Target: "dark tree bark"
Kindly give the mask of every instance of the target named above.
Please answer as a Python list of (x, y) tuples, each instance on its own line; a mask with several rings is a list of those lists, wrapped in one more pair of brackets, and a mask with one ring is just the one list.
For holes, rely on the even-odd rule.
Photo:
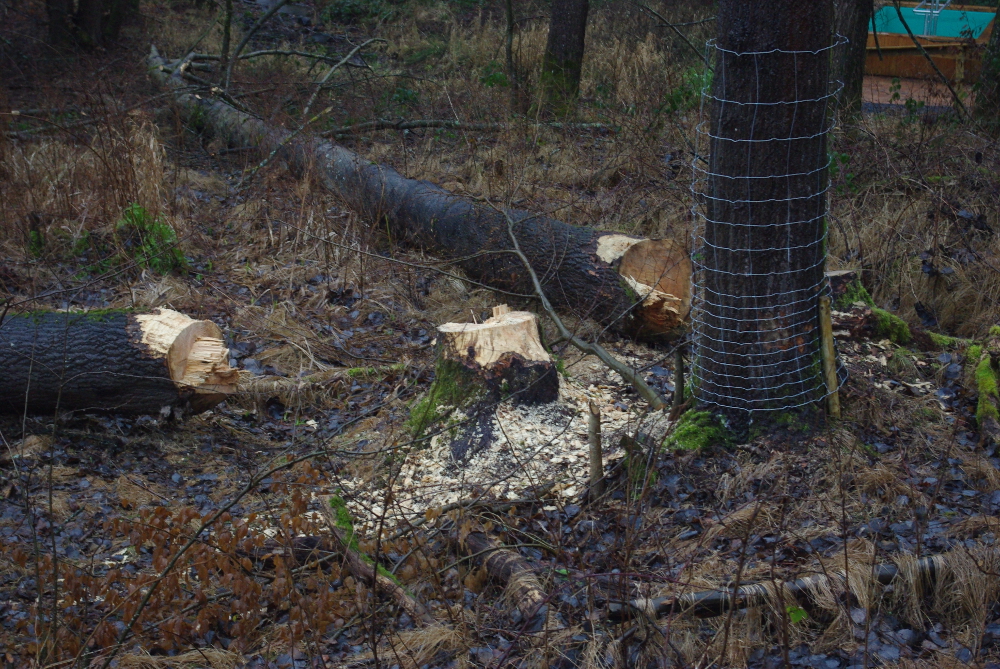
[(552, 5), (548, 37), (541, 76), (543, 104), (548, 110), (560, 116), (572, 111), (579, 89), (585, 45), (585, 37), (589, 4), (588, 0), (553, 0)]
[(720, 0), (718, 15), (718, 34), (709, 130), (711, 155), (702, 202), (705, 218), (703, 236), (696, 244), (695, 255), (700, 277), (696, 300), (701, 311), (695, 326), (695, 392), (699, 401), (738, 418), (750, 411), (788, 408), (819, 399), (823, 395), (816, 301), (824, 278), (828, 94), (832, 12), (831, 1), (805, 2), (798, 0)]
[(48, 35), (49, 43), (54, 46), (64, 46), (70, 44), (73, 40), (72, 22), (73, 18), (73, 0), (46, 0), (46, 8), (48, 24)]
[(842, 117), (849, 119), (856, 118), (861, 112), (867, 41), (873, 10), (873, 0), (834, 0), (835, 18), (835, 32), (848, 40), (847, 44), (841, 47), (833, 54), (831, 80), (843, 82), (840, 104)]
[(83, 46), (94, 47), (101, 45), (104, 41), (103, 31), (104, 15), (106, 0), (79, 0), (75, 17), (78, 39)]
[(137, 0), (79, 0), (74, 18), (77, 41), (82, 45), (88, 47), (108, 46), (117, 39), (124, 23), (130, 14), (138, 9)]
[[(204, 410), (224, 399), (234, 388), (237, 373), (224, 362), (227, 352), (221, 341), (221, 331), (210, 322), (196, 321), (166, 309), (147, 314), (119, 311), (81, 313), (39, 312), (6, 316), (0, 326), (0, 413), (17, 415), (77, 411), (96, 411), (129, 414), (167, 414), (180, 407)], [(206, 351), (215, 363), (203, 364)], [(195, 356), (188, 356), (196, 345), (201, 347)], [(217, 341), (206, 345), (206, 336)]]
[[(582, 317), (590, 317), (616, 331), (653, 338), (674, 334), (687, 315), (690, 303), (690, 262), (685, 249), (662, 240), (644, 240), (574, 225), (521, 210), (501, 211), (454, 194), (428, 182), (405, 178), (389, 166), (372, 163), (343, 147), (305, 135), (293, 138), (288, 131), (277, 129), (212, 97), (178, 90), (175, 100), (205, 129), (232, 146), (255, 146), (285, 162), (294, 173), (314, 172), (326, 189), (340, 197), (349, 208), (387, 232), (393, 242), (402, 242), (455, 260), (470, 279), (497, 289), (531, 297), (535, 288), (521, 260), (513, 253), (508, 228), (508, 216), (515, 222), (514, 231), (553, 306)], [(185, 83), (178, 73), (172, 73), (154, 49), (148, 61), (152, 76), (169, 87), (184, 88)]]
[(993, 23), (992, 34), (983, 57), (981, 74), (976, 95), (976, 114), (986, 124), (996, 130), (1000, 128), (1000, 8)]

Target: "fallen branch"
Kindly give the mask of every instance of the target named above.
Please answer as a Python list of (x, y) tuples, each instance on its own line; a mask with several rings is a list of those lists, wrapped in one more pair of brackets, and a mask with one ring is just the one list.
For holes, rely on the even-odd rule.
[[(369, 131), (386, 130), (394, 130), (401, 131), (405, 130), (438, 128), (482, 132), (497, 132), (508, 128), (509, 124), (480, 122), (469, 123), (445, 119), (420, 119), (408, 121), (392, 121), (384, 120), (365, 122), (324, 131), (320, 136), (325, 137), (342, 137), (350, 134)], [(614, 131), (612, 127), (602, 123), (577, 123), (545, 122), (538, 125), (559, 129), (593, 129)]]
[(529, 620), (539, 615), (546, 616), (548, 598), (537, 578), (534, 571), (524, 558), (491, 537), (482, 530), (467, 533), (462, 542), (471, 556), (476, 556), (491, 578), (503, 587), (508, 598), (515, 606), (525, 620)]
[[(614, 622), (622, 622), (630, 619), (637, 613), (643, 613), (657, 618), (672, 614), (689, 613), (702, 618), (716, 617), (733, 610), (762, 606), (766, 604), (772, 592), (782, 590), (769, 588), (763, 584), (750, 584), (742, 586), (736, 590), (707, 590), (689, 593), (673, 597), (635, 599), (628, 602), (610, 602), (607, 608), (607, 617)], [(794, 596), (806, 596), (820, 588), (830, 585), (831, 577), (823, 574), (784, 583), (784, 592)], [(944, 556), (939, 555), (918, 559), (916, 566), (917, 573), (927, 580), (933, 579), (943, 563)], [(875, 565), (871, 573), (874, 580), (883, 585), (888, 585), (896, 578), (900, 570), (895, 564)], [(838, 580), (841, 575), (834, 575)]]
[(410, 595), (394, 580), (379, 570), (376, 562), (368, 563), (354, 547), (353, 530), (348, 530), (352, 534), (347, 536), (333, 504), (338, 500), (333, 496), (319, 496), (320, 512), (326, 521), (330, 531), (336, 541), (339, 552), (343, 555), (345, 564), (348, 570), (356, 579), (371, 586), (374, 590), (388, 595), (415, 621), (419, 621), (425, 624), (432, 624), (434, 619), (423, 605)]
[[(289, 142), (289, 131), (276, 129), (216, 98), (180, 92), (174, 97), (180, 106), (199, 118), (203, 127), (235, 147), (258, 146), (264, 155), (272, 151), (297, 174), (313, 170), (325, 187), (368, 221), (377, 222), (394, 242), (404, 242), (453, 260), (473, 280), (505, 292), (534, 294), (533, 283), (519, 257), (513, 252), (508, 235), (506, 216), (519, 221), (516, 237), (553, 306), (594, 318), (615, 331), (648, 337), (669, 336), (686, 317), (690, 307), (690, 261), (685, 247), (666, 240), (646, 240), (615, 233), (604, 233), (516, 209), (502, 213), (449, 192), (433, 184), (404, 177), (390, 167), (375, 164), (338, 145), (304, 135)], [(171, 89), (184, 85), (179, 75), (169, 70), (154, 47), (148, 60), (153, 78)]]

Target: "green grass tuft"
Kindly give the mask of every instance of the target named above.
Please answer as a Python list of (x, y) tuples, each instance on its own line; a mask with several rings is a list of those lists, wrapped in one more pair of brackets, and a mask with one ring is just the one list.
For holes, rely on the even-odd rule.
[(158, 218), (153, 217), (145, 208), (133, 202), (123, 212), (115, 227), (116, 233), (125, 251), (125, 255), (131, 257), (139, 267), (148, 268), (160, 274), (164, 274), (187, 267), (186, 259), (177, 246), (178, 242), (177, 234), (170, 225)]

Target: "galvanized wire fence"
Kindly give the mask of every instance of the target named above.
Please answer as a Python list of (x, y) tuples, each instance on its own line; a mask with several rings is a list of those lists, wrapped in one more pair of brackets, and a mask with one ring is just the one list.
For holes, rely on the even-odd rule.
[[(732, 412), (788, 410), (822, 400), (830, 392), (823, 378), (819, 329), (818, 298), (830, 292), (826, 276), (828, 192), (826, 135), (831, 131), (840, 83), (799, 79), (810, 63), (829, 56), (847, 41), (839, 37), (831, 46), (815, 51), (770, 50), (755, 52), (733, 52), (708, 41), (708, 60), (714, 63), (713, 82), (702, 91), (701, 116), (697, 127), (693, 213), (692, 379), (695, 397), (701, 403)], [(838, 379), (843, 384), (847, 371), (839, 364)]]

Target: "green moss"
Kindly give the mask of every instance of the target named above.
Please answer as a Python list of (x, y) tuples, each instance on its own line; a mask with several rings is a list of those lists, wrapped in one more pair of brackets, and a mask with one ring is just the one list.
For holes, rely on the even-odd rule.
[(876, 307), (872, 298), (860, 281), (856, 280), (847, 286), (845, 292), (837, 301), (835, 305), (838, 309), (846, 309), (855, 303), (860, 302), (870, 307)]
[(701, 450), (714, 445), (728, 446), (731, 442), (732, 437), (717, 415), (707, 411), (689, 411), (681, 416), (673, 430), (666, 438), (663, 445), (666, 449), (681, 450)]
[(352, 519), (348, 510), (345, 501), (339, 496), (335, 495), (330, 498), (330, 505), (334, 510), (336, 514), (336, 524), (337, 528), (344, 532), (344, 538), (351, 550), (358, 552), (358, 545)]
[(990, 327), (989, 334), (991, 336), (1000, 336), (1000, 325), (995, 325)]
[(45, 240), (44, 233), (39, 229), (32, 229), (28, 231), (28, 251), (31, 257), (38, 258), (42, 255), (45, 245)]
[(982, 354), (982, 346), (978, 344), (972, 344), (968, 349), (966, 354), (966, 358), (968, 362), (978, 361)]
[(941, 348), (954, 348), (969, 340), (962, 339), (928, 331), (927, 333), (936, 347)]
[(909, 327), (902, 319), (880, 308), (872, 307), (872, 313), (875, 318), (875, 333), (879, 336), (885, 337), (897, 345), (903, 345), (907, 344), (911, 341), (912, 337)]
[(997, 404), (1000, 400), (1000, 392), (998, 392), (997, 376), (990, 356), (983, 356), (976, 367), (975, 376), (976, 385), (979, 395), (976, 413), (977, 424), (981, 427), (986, 419), (991, 418), (1000, 422), (1000, 413), (997, 408)]
[[(373, 564), (373, 560), (367, 556), (360, 552), (353, 524), (353, 521), (348, 510), (345, 502), (340, 496), (334, 495), (329, 500), (331, 508), (335, 509), (336, 517), (336, 527), (344, 533), (344, 539), (347, 543), (347, 548), (358, 554), (361, 559), (369, 565)], [(399, 584), (398, 578), (380, 565), (376, 564), (377, 572)]]
[(435, 379), (426, 395), (418, 401), (411, 411), (408, 426), (413, 438), (420, 438), (431, 425), (447, 418), (457, 408), (467, 406), (479, 398), (479, 393), (469, 391), (470, 384), (466, 383), (467, 372), (461, 364), (453, 360), (441, 359), (435, 368)]

